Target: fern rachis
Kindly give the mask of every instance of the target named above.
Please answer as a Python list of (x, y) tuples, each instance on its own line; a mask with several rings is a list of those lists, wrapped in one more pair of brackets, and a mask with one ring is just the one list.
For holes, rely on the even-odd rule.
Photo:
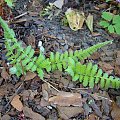
[(67, 72), (69, 74), (72, 76), (72, 80), (81, 82), (85, 87), (88, 86), (92, 88), (94, 87), (94, 84), (100, 84), (101, 88), (105, 88), (106, 89), (110, 87), (110, 86), (114, 88), (120, 88), (120, 80), (119, 78), (115, 78), (112, 76), (108, 76), (108, 74), (103, 72), (100, 68), (99, 70), (97, 65), (92, 65), (92, 63), (88, 63), (87, 65), (82, 65), (79, 61), (83, 60), (90, 56), (90, 55), (96, 51), (100, 48), (112, 42), (110, 41), (100, 43), (89, 48), (85, 50), (76, 50), (75, 52), (71, 51), (67, 52), (61, 54), (57, 52), (55, 53), (51, 53), (49, 58), (46, 58), (41, 52), (40, 55), (38, 57), (34, 57), (34, 51), (31, 46), (29, 46), (26, 48), (22, 48), (21, 44), (19, 43), (15, 37), (14, 31), (8, 27), (8, 26), (2, 18), (0, 16), (0, 23), (2, 26), (4, 30), (5, 43), (7, 51), (6, 57), (7, 55), (8, 59), (13, 66), (10, 70), (13, 74), (15, 74), (19, 77), (24, 71), (24, 75), (27, 71), (33, 71), (31, 72), (37, 71), (37, 72), (41, 79), (43, 79), (45, 70), (46, 71), (49, 72), (51, 72), (58, 69), (58, 70)]

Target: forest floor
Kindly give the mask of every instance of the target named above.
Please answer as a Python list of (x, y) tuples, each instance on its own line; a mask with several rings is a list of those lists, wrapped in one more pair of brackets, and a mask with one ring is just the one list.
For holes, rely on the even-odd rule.
[[(88, 87), (84, 87), (78, 82), (73, 82), (70, 76), (63, 72), (57, 71), (50, 73), (45, 73), (45, 77), (43, 81), (38, 77), (36, 73), (27, 72), (27, 74), (18, 78), (14, 75), (10, 75), (8, 63), (7, 59), (5, 55), (6, 51), (2, 34), (1, 33), (0, 40), (0, 80), (0, 112), (1, 110), (0, 119), (3, 120), (120, 120), (120, 89), (114, 89), (110, 88), (107, 90), (101, 89), (99, 85), (96, 85), (92, 90)], [(96, 0), (97, 1), (89, 0), (82, 0), (79, 2), (72, 0), (69, 1), (65, 0), (66, 4), (63, 5), (62, 9), (54, 8), (50, 10), (48, 15), (44, 16), (40, 16), (41, 12), (47, 6), (50, 0), (45, 0), (48, 2), (41, 2), (38, 0), (17, 0), (13, 9), (6, 8), (9, 12), (9, 16), (6, 11), (6, 15), (9, 20), (12, 19), (9, 25), (15, 32), (17, 39), (22, 42), (24, 47), (30, 45), (34, 48), (36, 56), (40, 52), (39, 48), (39, 44), (41, 41), (44, 48), (46, 57), (51, 51), (55, 52), (57, 51), (61, 53), (72, 50), (85, 49), (91, 46), (104, 41), (113, 40), (112, 44), (107, 45), (96, 52), (91, 56), (82, 62), (85, 63), (90, 62), (98, 64), (99, 68), (111, 75), (118, 77), (120, 77), (120, 35), (111, 34), (107, 31), (99, 26), (99, 22), (101, 18), (101, 12), (110, 7), (110, 4), (104, 1)], [(87, 16), (90, 12), (94, 16), (93, 27), (94, 34), (91, 33), (88, 28), (84, 23), (82, 29), (75, 31), (71, 30), (68, 25), (64, 25), (62, 21), (64, 17), (64, 13), (68, 8), (72, 8), (83, 11)]]

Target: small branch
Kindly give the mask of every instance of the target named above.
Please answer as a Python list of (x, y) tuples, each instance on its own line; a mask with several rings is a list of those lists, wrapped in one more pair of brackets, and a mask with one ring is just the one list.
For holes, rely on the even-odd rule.
[(13, 18), (16, 19), (17, 19), (27, 14), (28, 14), (28, 12), (24, 12), (26, 13), (23, 13)]
[(52, 88), (58, 92), (60, 92), (60, 91), (48, 82), (44, 80), (41, 80), (48, 84), (48, 86), (52, 87)]

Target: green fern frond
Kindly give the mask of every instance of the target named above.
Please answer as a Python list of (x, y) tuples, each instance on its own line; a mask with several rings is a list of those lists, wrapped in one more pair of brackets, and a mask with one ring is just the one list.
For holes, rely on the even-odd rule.
[(24, 50), (20, 41), (19, 43), (15, 37), (15, 34), (13, 30), (9, 28), (5, 21), (0, 17), (0, 23), (4, 31), (5, 44), (7, 51), (6, 57), (7, 55), (9, 62), (10, 60), (10, 64), (13, 64), (13, 69), (12, 67), (10, 71), (12, 71), (16, 69), (16, 74), (18, 77), (22, 74), (23, 74), (22, 66), (23, 68), (24, 66), (24, 74), (26, 74), (26, 71), (30, 70), (32, 71), (36, 71), (36, 67), (37, 68), (35, 64), (35, 62), (37, 58), (35, 57), (34, 56), (34, 51), (31, 46), (29, 46), (26, 48)]
[(75, 69), (70, 66), (72, 65), (68, 66), (68, 68), (64, 71), (68, 72), (72, 77), (73, 82), (74, 81), (78, 81), (78, 80), (82, 83), (84, 87), (89, 86), (91, 88), (93, 88), (95, 84), (98, 84), (99, 83), (101, 88), (103, 88), (108, 89), (109, 87), (114, 88), (120, 88), (120, 80), (119, 78), (115, 78), (112, 76), (108, 76), (108, 74), (103, 72), (101, 69), (99, 69), (97, 65), (92, 65), (92, 63), (88, 63), (87, 65), (82, 65), (82, 64), (78, 62), (77, 64), (76, 62)]
[(88, 57), (98, 49), (112, 42), (112, 41), (103, 42), (93, 46), (85, 50), (76, 50), (75, 52), (71, 51), (67, 52), (67, 50), (65, 53), (61, 54), (58, 52), (55, 53), (51, 52), (49, 58), (46, 58), (43, 53), (39, 53), (41, 54), (37, 57), (34, 57), (34, 51), (31, 46), (25, 47), (27, 48), (22, 48), (22, 46), (20, 42), (19, 43), (15, 37), (15, 34), (13, 30), (9, 28), (5, 21), (0, 17), (0, 23), (2, 26), (4, 30), (5, 44), (7, 50), (7, 54), (5, 55), (9, 58), (8, 59), (13, 66), (14, 67), (10, 68), (10, 72), (13, 74), (16, 74), (18, 77), (23, 74), (26, 74), (27, 71), (32, 71), (32, 72), (36, 71), (41, 79), (43, 79), (45, 70), (46, 71), (49, 72), (56, 70), (65, 71), (72, 76), (72, 80), (81, 82), (85, 87), (88, 86), (91, 88), (93, 88), (95, 84), (100, 84), (100, 87), (106, 89), (110, 87), (116, 88), (120, 88), (120, 80), (119, 78), (115, 78), (112, 76), (108, 76), (108, 74), (103, 72), (101, 69), (99, 69), (97, 65), (92, 65), (92, 63), (88, 63), (87, 65), (83, 65), (78, 61), (86, 59)]
[(106, 45), (113, 42), (111, 41), (113, 40), (109, 41), (108, 41), (100, 43), (97, 44), (84, 50), (81, 50), (77, 51), (79, 52), (75, 51), (73, 56), (75, 56), (79, 58), (79, 60), (83, 60), (89, 57), (90, 56), (99, 49)]

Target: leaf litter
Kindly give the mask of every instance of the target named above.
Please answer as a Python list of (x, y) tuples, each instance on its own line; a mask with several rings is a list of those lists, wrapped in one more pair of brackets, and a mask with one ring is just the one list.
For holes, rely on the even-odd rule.
[(57, 94), (57, 96), (50, 97), (49, 100), (50, 103), (53, 104), (61, 106), (68, 106), (72, 105), (73, 106), (77, 106), (82, 107), (83, 105), (84, 100), (82, 99), (80, 94), (78, 93), (73, 93), (65, 92), (61, 92)]

